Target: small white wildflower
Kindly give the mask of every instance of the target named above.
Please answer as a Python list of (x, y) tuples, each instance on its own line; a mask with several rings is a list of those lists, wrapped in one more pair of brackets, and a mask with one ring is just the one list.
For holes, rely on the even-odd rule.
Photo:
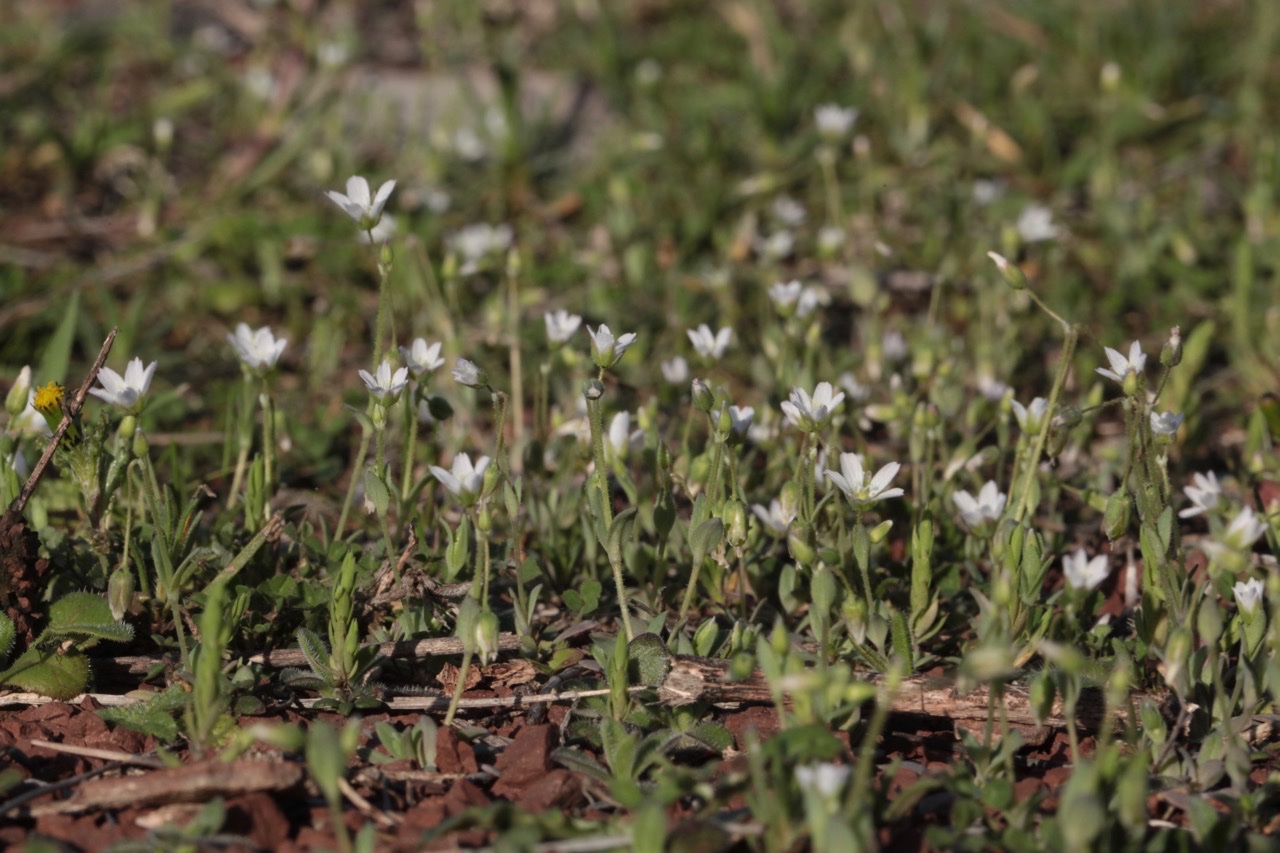
[(1263, 582), (1255, 577), (1245, 582), (1237, 582), (1233, 587), (1233, 595), (1240, 610), (1251, 616), (1257, 613), (1263, 596), (1264, 588)]
[(448, 241), (449, 247), (463, 259), (462, 274), (468, 275), (478, 270), (487, 258), (504, 252), (512, 246), (513, 232), (509, 225), (503, 224), (495, 226), (485, 223), (477, 223), (465, 227), (451, 236)]
[(1131, 343), (1128, 357), (1109, 347), (1103, 347), (1110, 365), (1110, 369), (1096, 368), (1096, 372), (1106, 377), (1123, 384), (1130, 374), (1141, 374), (1144, 369), (1147, 357), (1142, 350), (1140, 342), (1135, 341)]
[(1089, 560), (1084, 548), (1079, 548), (1073, 553), (1063, 557), (1063, 567), (1066, 580), (1070, 587), (1078, 590), (1091, 591), (1101, 584), (1107, 577), (1109, 573), (1108, 558), (1104, 555), (1098, 555)]
[(1001, 493), (995, 481), (987, 481), (980, 490), (976, 499), (968, 491), (962, 490), (953, 493), (952, 499), (960, 513), (963, 523), (971, 530), (976, 531), (1000, 520), (1007, 502), (1007, 494)]
[(838, 377), (837, 384), (841, 387), (851, 400), (861, 403), (869, 399), (871, 392), (871, 388), (860, 383), (856, 377), (850, 372), (846, 371)]
[(796, 316), (803, 319), (809, 316), (820, 306), (824, 306), (830, 303), (830, 296), (825, 289), (815, 285), (811, 285), (805, 288), (801, 293), (796, 306)]
[(1022, 431), (1033, 435), (1038, 434), (1043, 424), (1043, 420), (1046, 414), (1048, 403), (1047, 399), (1040, 397), (1035, 397), (1029, 406), (1025, 407), (1015, 399), (1010, 401), (1017, 422)]
[(804, 287), (798, 279), (787, 282), (777, 282), (769, 287), (767, 293), (776, 310), (785, 316), (793, 311)]
[(602, 324), (593, 330), (589, 325), (587, 329), (592, 343), (592, 354), (593, 360), (597, 366), (606, 369), (611, 367), (618, 362), (627, 349), (635, 342), (637, 335), (633, 333), (626, 333), (615, 338), (607, 324)]
[(1267, 527), (1266, 521), (1258, 516), (1251, 507), (1244, 507), (1231, 521), (1222, 538), (1224, 544), (1239, 551), (1250, 549), (1266, 531)]
[(752, 504), (752, 511), (755, 516), (772, 535), (779, 537), (785, 536), (796, 514), (794, 508), (790, 509), (784, 506), (780, 500), (775, 498), (771, 500), (770, 504), (767, 510), (762, 504)]
[(558, 309), (554, 312), (548, 312), (544, 314), (544, 319), (547, 337), (552, 343), (565, 343), (574, 335), (582, 323), (582, 317), (575, 314), (570, 314), (563, 309)]
[(797, 784), (804, 790), (814, 792), (824, 799), (833, 800), (840, 795), (851, 773), (849, 766), (823, 762), (810, 765), (796, 766), (795, 773)]
[(980, 206), (986, 206), (999, 199), (1005, 192), (1004, 185), (999, 181), (988, 179), (978, 179), (973, 182), (972, 189), (972, 197), (975, 203)]
[(882, 350), (885, 360), (889, 362), (898, 362), (904, 360), (909, 352), (906, 341), (902, 333), (896, 330), (889, 330), (884, 333), (882, 340)]
[(817, 249), (822, 256), (834, 256), (845, 243), (845, 233), (843, 229), (837, 226), (826, 225), (820, 228), (816, 237)]
[(723, 327), (717, 332), (713, 333), (707, 324), (702, 324), (695, 330), (688, 330), (687, 334), (695, 350), (702, 358), (714, 361), (718, 361), (732, 340), (733, 330), (728, 327)]
[(1216, 509), (1222, 496), (1222, 489), (1214, 472), (1203, 474), (1196, 472), (1193, 476), (1194, 485), (1187, 486), (1184, 491), (1188, 499), (1192, 502), (1192, 506), (1183, 509), (1177, 514), (1182, 518), (1189, 518)]
[(268, 326), (253, 330), (244, 322), (237, 324), (234, 334), (228, 334), (227, 338), (241, 361), (252, 371), (260, 371), (269, 370), (274, 367), (288, 342), (285, 338), (276, 339)]
[(729, 417), (731, 433), (738, 438), (743, 438), (748, 435), (755, 413), (753, 407), (739, 407), (735, 405), (728, 407), (727, 412)]
[(376, 374), (372, 374), (362, 369), (358, 371), (360, 377), (366, 385), (369, 392), (374, 399), (386, 405), (397, 401), (407, 385), (408, 379), (408, 369), (403, 366), (393, 371), (390, 360), (384, 359), (377, 369)]
[(905, 492), (900, 488), (888, 488), (889, 484), (899, 471), (901, 466), (896, 462), (887, 463), (872, 477), (864, 470), (861, 455), (854, 453), (841, 453), (839, 459), (841, 471), (825, 470), (825, 476), (856, 506), (860, 507), (870, 505), (885, 499), (901, 496)]
[(770, 211), (773, 219), (785, 228), (795, 228), (803, 225), (807, 218), (807, 212), (804, 206), (791, 197), (783, 195), (776, 198), (771, 205)]
[(450, 470), (435, 466), (429, 466), (429, 472), (466, 506), (470, 506), (480, 494), (483, 487), (484, 475), (491, 462), (490, 457), (482, 456), (473, 464), (468, 453), (459, 453), (454, 457)]
[(429, 343), (424, 338), (415, 338), (409, 348), (400, 345), (399, 351), (406, 366), (415, 379), (420, 379), (423, 375), (432, 373), (445, 363), (444, 359), (439, 356), (442, 346), (441, 342)]
[(369, 184), (365, 178), (360, 176), (353, 176), (346, 181), (346, 194), (335, 191), (327, 191), (326, 195), (336, 204), (365, 231), (371, 230), (379, 222), (386, 204), (396, 185), (396, 180), (390, 180), (383, 183), (378, 190), (376, 196), (371, 196)]
[(786, 230), (779, 230), (757, 242), (757, 252), (760, 256), (769, 260), (780, 261), (790, 256), (794, 250), (795, 239), (792, 233)]
[(836, 143), (845, 139), (851, 131), (858, 117), (858, 109), (850, 107), (844, 107), (837, 104), (829, 103), (818, 106), (814, 111), (815, 124), (819, 134), (827, 143)]
[(1052, 210), (1042, 205), (1032, 204), (1024, 208), (1019, 217), (1016, 224), (1017, 232), (1024, 243), (1032, 243), (1053, 240), (1059, 236), (1059, 228), (1054, 224)]
[(451, 373), (455, 382), (468, 387), (478, 388), (485, 387), (488, 383), (488, 378), (486, 372), (482, 370), (472, 361), (462, 358), (458, 358)]
[(1179, 413), (1167, 412), (1158, 414), (1152, 410), (1150, 414), (1150, 424), (1153, 435), (1164, 437), (1172, 437), (1183, 422), (1185, 416)]
[(788, 400), (782, 402), (780, 406), (787, 419), (795, 426), (806, 432), (813, 432), (825, 426), (843, 402), (846, 395), (842, 392), (836, 394), (830, 382), (819, 382), (815, 388), (812, 396), (801, 387), (793, 387)]
[(384, 213), (374, 227), (367, 231), (363, 230), (359, 231), (356, 236), (357, 242), (364, 245), (382, 245), (390, 241), (398, 231), (398, 223), (394, 216)]
[(142, 360), (136, 357), (128, 362), (124, 377), (107, 367), (102, 367), (97, 378), (102, 387), (90, 389), (90, 393), (107, 403), (134, 415), (138, 412), (148, 391), (157, 366), (156, 361), (144, 367)]
[(677, 356), (671, 359), (660, 362), (660, 368), (665, 380), (669, 383), (677, 385), (682, 385), (689, 381), (689, 367), (685, 358)]
[[(996, 379), (989, 374), (984, 373), (978, 377), (976, 385), (979, 394), (985, 399), (991, 402), (1000, 402), (1010, 390), (1008, 385)], [(1015, 413), (1020, 405), (1015, 403)], [(1020, 427), (1023, 422), (1019, 419)]]
[(642, 442), (644, 434), (642, 430), (631, 431), (631, 415), (624, 411), (615, 414), (610, 423), (607, 433), (607, 444), (616, 458), (625, 458), (630, 448), (637, 446)]

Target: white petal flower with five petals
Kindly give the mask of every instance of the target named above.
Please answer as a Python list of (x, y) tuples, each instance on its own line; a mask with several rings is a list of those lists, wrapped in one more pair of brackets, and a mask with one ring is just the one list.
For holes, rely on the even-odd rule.
[(962, 490), (953, 493), (952, 499), (960, 513), (963, 523), (970, 529), (975, 531), (991, 523), (998, 522), (1004, 511), (1008, 496), (999, 491), (997, 484), (993, 481), (987, 481), (981, 489), (976, 499), (968, 491)]
[(1109, 564), (1106, 555), (1098, 555), (1089, 560), (1086, 552), (1083, 548), (1079, 548), (1073, 553), (1063, 557), (1063, 568), (1067, 584), (1074, 589), (1088, 591), (1093, 590), (1105, 580), (1109, 573)]
[(606, 369), (612, 367), (635, 341), (637, 336), (635, 333), (626, 333), (615, 338), (609, 327), (604, 323), (593, 330), (589, 325), (587, 329), (592, 343), (592, 353), (593, 361), (600, 367)]
[(156, 361), (144, 367), (141, 359), (136, 357), (128, 363), (123, 377), (110, 368), (104, 367), (99, 371), (98, 380), (102, 387), (90, 389), (90, 393), (102, 400), (129, 413), (136, 414), (140, 409), (144, 398), (148, 391), (157, 366)]
[(346, 194), (327, 190), (326, 195), (350, 217), (357, 222), (362, 230), (372, 230), (381, 218), (385, 205), (396, 185), (396, 180), (390, 180), (382, 184), (378, 190), (376, 196), (371, 196), (369, 184), (365, 178), (360, 176), (353, 176), (346, 181)]
[(582, 320), (581, 316), (569, 313), (562, 308), (554, 312), (548, 312), (544, 314), (544, 319), (547, 338), (554, 343), (566, 343), (578, 329)]
[(812, 396), (800, 387), (794, 387), (788, 399), (779, 405), (789, 421), (803, 431), (814, 432), (826, 425), (845, 399), (845, 394), (841, 392), (837, 393), (829, 382), (820, 382), (816, 386)]
[(702, 324), (695, 330), (688, 330), (687, 334), (695, 350), (701, 358), (717, 361), (721, 358), (732, 340), (733, 332), (730, 327), (723, 327), (717, 332), (713, 333), (707, 324)]
[(444, 364), (444, 359), (439, 356), (442, 346), (441, 342), (429, 343), (424, 338), (415, 338), (410, 347), (399, 346), (400, 354), (409, 372), (417, 379), (436, 370)]
[(1096, 368), (1096, 372), (1100, 374), (1123, 384), (1130, 373), (1139, 374), (1143, 372), (1147, 357), (1142, 351), (1140, 342), (1135, 341), (1131, 344), (1128, 357), (1109, 347), (1103, 347), (1110, 365), (1110, 369)]
[(872, 477), (864, 469), (861, 456), (855, 453), (841, 453), (839, 459), (841, 471), (825, 470), (825, 476), (841, 490), (849, 501), (858, 507), (868, 506), (885, 499), (901, 496), (905, 492), (900, 488), (888, 488), (889, 484), (899, 471), (901, 466), (896, 462), (887, 463)]
[(384, 359), (377, 369), (374, 375), (362, 369), (358, 371), (360, 377), (364, 382), (369, 392), (374, 399), (384, 404), (390, 404), (398, 400), (407, 385), (408, 379), (408, 369), (403, 367), (393, 370), (389, 360)]
[(1187, 497), (1193, 505), (1184, 509), (1177, 514), (1182, 518), (1189, 518), (1212, 510), (1217, 507), (1222, 496), (1222, 488), (1214, 472), (1203, 474), (1197, 472), (1192, 475), (1194, 484), (1183, 489)]
[(430, 473), (466, 506), (471, 506), (480, 495), (483, 487), (485, 472), (491, 461), (489, 457), (483, 455), (473, 464), (468, 453), (459, 453), (454, 457), (450, 470), (435, 466), (429, 466)]
[(253, 330), (243, 322), (237, 325), (234, 334), (230, 334), (226, 337), (246, 367), (255, 372), (269, 370), (274, 367), (288, 342), (285, 338), (276, 339), (268, 326)]

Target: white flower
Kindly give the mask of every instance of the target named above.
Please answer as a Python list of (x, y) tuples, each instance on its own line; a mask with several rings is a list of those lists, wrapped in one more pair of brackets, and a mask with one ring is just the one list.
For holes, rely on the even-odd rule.
[(376, 374), (372, 374), (362, 369), (358, 371), (360, 377), (375, 400), (386, 404), (393, 403), (398, 399), (407, 385), (408, 379), (408, 368), (400, 367), (393, 372), (390, 360), (384, 359), (377, 369)]
[(628, 412), (617, 412), (611, 420), (607, 433), (607, 444), (616, 458), (624, 458), (631, 447), (636, 446), (642, 441), (644, 434), (642, 430), (631, 431), (631, 418)]
[(707, 324), (702, 324), (695, 330), (688, 330), (687, 334), (697, 353), (703, 358), (715, 361), (721, 358), (732, 339), (733, 333), (732, 328), (724, 327), (714, 334)]
[(813, 792), (825, 799), (832, 800), (839, 796), (852, 772), (849, 766), (823, 762), (810, 765), (798, 766), (795, 770), (797, 784), (804, 790)]
[(905, 492), (900, 488), (888, 488), (889, 484), (899, 471), (901, 466), (896, 462), (887, 463), (872, 478), (865, 472), (860, 455), (855, 453), (840, 453), (840, 461), (841, 474), (831, 470), (825, 470), (825, 476), (840, 489), (851, 502), (859, 507), (872, 504), (881, 500), (901, 496)]
[(846, 371), (839, 376), (836, 383), (841, 387), (851, 400), (858, 402), (864, 402), (870, 397), (871, 391), (871, 387), (861, 384), (858, 380), (852, 373)]
[(771, 235), (758, 241), (756, 247), (758, 255), (771, 260), (781, 260), (791, 255), (794, 249), (794, 235), (788, 230), (779, 230)]
[(1096, 372), (1100, 374), (1123, 384), (1126, 378), (1130, 373), (1139, 374), (1143, 372), (1147, 357), (1142, 351), (1140, 342), (1133, 341), (1127, 358), (1119, 352), (1109, 347), (1104, 347), (1105, 353), (1110, 364), (1110, 369), (1097, 368)]
[(660, 363), (660, 367), (665, 380), (669, 383), (677, 385), (684, 385), (689, 380), (689, 367), (685, 358), (677, 356), (669, 360), (665, 360)]
[(20, 481), (24, 480), (29, 476), (30, 470), (29, 465), (21, 449), (16, 449), (10, 456), (6, 457), (6, 461), (13, 470)]
[(783, 195), (776, 198), (771, 205), (771, 214), (778, 223), (787, 228), (794, 228), (804, 224), (808, 215), (804, 206), (791, 197)]
[(1242, 551), (1250, 548), (1267, 531), (1267, 525), (1265, 519), (1260, 519), (1251, 507), (1244, 507), (1232, 520), (1222, 538), (1226, 546)]
[(104, 367), (100, 370), (98, 379), (102, 387), (90, 389), (90, 393), (102, 400), (127, 412), (136, 413), (141, 407), (142, 401), (149, 389), (157, 364), (153, 362), (144, 368), (142, 360), (136, 357), (127, 364), (124, 378), (110, 368)]
[(1177, 514), (1182, 518), (1189, 518), (1206, 512), (1216, 508), (1222, 495), (1222, 490), (1215, 473), (1202, 474), (1197, 472), (1193, 474), (1194, 485), (1185, 487), (1186, 497), (1191, 501), (1193, 505), (1182, 510)]
[(459, 453), (452, 460), (451, 471), (437, 466), (429, 466), (430, 472), (454, 495), (460, 498), (464, 504), (469, 506), (479, 495), (483, 487), (484, 474), (491, 461), (488, 456), (482, 456), (473, 464), (468, 453)]
[(578, 329), (582, 320), (581, 316), (569, 313), (562, 308), (554, 312), (548, 312), (544, 314), (544, 319), (547, 338), (554, 343), (563, 343), (568, 341)]
[(346, 194), (328, 190), (326, 195), (350, 217), (357, 222), (362, 230), (371, 230), (380, 220), (383, 210), (396, 184), (396, 180), (390, 180), (382, 184), (378, 190), (376, 196), (371, 197), (369, 184), (365, 178), (360, 176), (353, 176), (346, 181)]
[(1184, 415), (1171, 412), (1157, 413), (1153, 411), (1150, 414), (1150, 424), (1152, 432), (1157, 436), (1170, 437), (1174, 435), (1184, 420)]
[(1016, 400), (1010, 401), (1015, 417), (1020, 428), (1026, 433), (1037, 434), (1040, 430), (1047, 411), (1048, 401), (1041, 397), (1035, 397), (1029, 406), (1025, 407)]
[(244, 364), (253, 371), (269, 370), (274, 367), (287, 344), (287, 339), (276, 339), (268, 326), (253, 330), (244, 322), (237, 324), (234, 334), (228, 334), (227, 338), (235, 350), (237, 355)]
[(971, 531), (981, 528), (988, 522), (998, 522), (1003, 513), (1008, 496), (999, 491), (997, 484), (993, 481), (987, 481), (981, 489), (976, 499), (965, 490), (956, 491), (951, 497), (960, 513), (963, 522)]
[(1040, 242), (1054, 239), (1059, 235), (1059, 230), (1053, 222), (1053, 215), (1051, 209), (1042, 205), (1032, 204), (1024, 208), (1017, 221), (1016, 228), (1021, 239), (1026, 243)]
[(838, 142), (847, 137), (854, 125), (858, 116), (858, 109), (828, 103), (817, 107), (814, 114), (816, 127), (820, 136), (827, 142)]
[(409, 348), (400, 345), (399, 351), (406, 366), (415, 379), (419, 379), (425, 374), (432, 373), (444, 364), (444, 359), (439, 357), (442, 346), (441, 342), (429, 343), (423, 338), (415, 338)]
[[(1008, 385), (996, 379), (989, 374), (984, 373), (979, 376), (976, 384), (978, 392), (987, 400), (993, 402), (1000, 402), (1010, 390)], [(1012, 401), (1015, 413), (1023, 407)], [(1022, 426), (1022, 421), (1020, 417), (1018, 423)]]
[(1073, 553), (1063, 557), (1063, 568), (1067, 583), (1073, 589), (1088, 591), (1093, 590), (1105, 580), (1109, 573), (1108, 558), (1104, 555), (1099, 555), (1089, 559), (1084, 549), (1080, 548)]
[(1005, 189), (1002, 183), (996, 180), (979, 178), (974, 181), (972, 187), (972, 197), (975, 203), (980, 206), (986, 206), (1003, 196)]
[(818, 286), (808, 286), (802, 291), (796, 306), (796, 316), (802, 319), (808, 317), (818, 306), (830, 304), (830, 297), (826, 290)]
[(904, 336), (898, 330), (890, 330), (885, 332), (882, 338), (882, 352), (885, 359), (890, 362), (898, 362), (906, 358), (908, 354), (908, 348)]
[(1246, 582), (1237, 582), (1233, 587), (1233, 592), (1237, 605), (1242, 612), (1251, 615), (1257, 612), (1264, 590), (1264, 586), (1260, 579), (1253, 578)]
[(458, 358), (455, 363), (455, 367), (451, 371), (453, 379), (458, 383), (465, 386), (476, 388), (486, 386), (488, 382), (487, 374), (473, 362), (463, 358)]
[(802, 388), (794, 386), (788, 400), (782, 402), (780, 406), (788, 420), (803, 431), (812, 432), (826, 425), (845, 398), (844, 392), (835, 393), (830, 382), (820, 382), (815, 388), (812, 397)]
[(818, 250), (821, 255), (828, 256), (834, 255), (843, 245), (845, 241), (845, 234), (843, 229), (838, 226), (829, 225), (820, 227), (816, 240)]
[(761, 504), (752, 504), (752, 512), (761, 523), (774, 535), (779, 537), (785, 536), (796, 514), (795, 509), (786, 507), (776, 498), (771, 500), (769, 507), (767, 509)]
[(462, 272), (467, 275), (477, 270), (481, 262), (491, 255), (505, 252), (511, 245), (513, 238), (512, 228), (505, 224), (494, 226), (484, 223), (478, 223), (467, 226), (449, 238), (449, 245), (464, 261)]
[(802, 283), (796, 279), (786, 283), (777, 282), (770, 286), (767, 292), (770, 299), (779, 313), (786, 315), (794, 309), (803, 289)]
[(594, 330), (589, 326), (586, 326), (592, 342), (592, 354), (594, 362), (601, 368), (607, 368), (612, 367), (635, 341), (637, 337), (635, 333), (627, 333), (615, 338), (607, 324), (602, 324)]
[(745, 437), (749, 431), (754, 415), (754, 407), (747, 407), (729, 406), (727, 411), (730, 421), (731, 434), (739, 438)]

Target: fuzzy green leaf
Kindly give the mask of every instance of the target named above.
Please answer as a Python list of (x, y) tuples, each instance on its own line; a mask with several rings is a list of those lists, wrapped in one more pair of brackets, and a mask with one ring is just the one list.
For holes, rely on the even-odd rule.
[(87, 658), (79, 650), (72, 649), (63, 654), (43, 650), (37, 645), (33, 645), (5, 672), (0, 674), (0, 683), (8, 684), (58, 700), (67, 700), (85, 691), (88, 683), (90, 672)]
[(629, 643), (627, 651), (631, 679), (633, 683), (649, 686), (661, 685), (670, 669), (670, 659), (663, 641), (657, 634), (645, 633), (637, 636)]

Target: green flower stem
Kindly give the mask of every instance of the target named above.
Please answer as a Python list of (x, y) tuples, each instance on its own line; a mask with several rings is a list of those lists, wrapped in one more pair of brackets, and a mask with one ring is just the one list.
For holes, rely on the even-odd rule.
[(407, 514), (409, 501), (413, 491), (413, 473), (418, 427), (414, 401), (418, 395), (414, 393), (407, 393), (403, 395), (404, 407), (403, 439), (404, 453), (404, 461), (402, 473), (401, 496), (401, 515)]
[[(378, 364), (386, 353), (390, 352), (391, 344), (387, 342), (387, 348), (383, 349), (383, 343), (388, 335), (388, 330), (391, 298), (389, 284), (390, 273), (392, 266), (392, 255), (388, 244), (384, 244), (379, 250), (378, 268), (379, 276), (379, 296), (374, 339), (373, 344), (374, 364)], [(369, 231), (370, 244), (376, 246), (373, 240), (372, 230)]]
[(364, 466), (364, 462), (369, 448), (370, 438), (368, 431), (362, 427), (362, 436), (353, 468), (353, 472), (337, 525), (330, 540), (330, 545), (335, 541), (340, 538), (345, 527), (354, 497)]
[(1046, 409), (1046, 413), (1035, 440), (1026, 469), (1017, 509), (1013, 516), (1014, 522), (1021, 523), (1027, 511), (1032, 484), (1037, 473), (1038, 464), (1044, 450), (1061, 393), (1070, 369), (1078, 339), (1079, 331), (1077, 327), (1068, 324), (1042, 304), (1038, 298), (1028, 290), (1034, 300), (1048, 313), (1063, 324), (1065, 333), (1063, 348), (1059, 364)]
[(712, 435), (713, 439), (712, 461), (708, 475), (707, 492), (707, 499), (710, 506), (714, 509), (719, 507), (723, 503), (720, 494), (721, 479), (721, 470), (723, 466), (724, 446), (724, 440), (713, 427)]
[[(507, 312), (508, 326), (509, 366), (511, 377), (511, 405), (513, 409), (513, 446), (520, 448), (524, 433), (524, 398), (522, 357), (520, 343), (520, 286), (519, 263), (508, 261), (508, 308)], [(519, 257), (513, 249), (512, 258)], [(504, 474), (509, 473), (510, 464)]]
[(474, 654), (472, 641), (464, 640), (464, 648), (463, 657), (457, 675), (457, 679), (447, 712), (442, 724), (446, 728), (450, 727), (455, 716), (464, 690), (465, 680)]
[[(182, 662), (188, 663), (190, 659), (180, 602), (179, 592), (176, 588), (177, 580), (173, 572), (173, 567), (166, 564), (169, 558), (166, 556), (161, 560), (156, 561), (158, 580), (164, 587), (164, 603), (168, 605), (173, 620)], [(147, 499), (154, 508), (160, 506), (162, 500), (158, 481), (148, 455), (141, 455), (135, 460)], [(159, 548), (167, 550), (170, 544), (162, 538)], [(131, 462), (130, 469), (135, 465)]]
[(242, 396), (237, 427), (237, 437), (238, 449), (236, 465), (227, 501), (227, 509), (233, 509), (237, 501), (243, 482), (252, 443), (252, 387), (247, 373), (242, 388)]
[(264, 492), (266, 499), (264, 503), (264, 521), (269, 520), (271, 513), (271, 497), (275, 491), (275, 467), (274, 463), (275, 447), (275, 422), (273, 401), (265, 378), (263, 378), (259, 401), (262, 410), (263, 422), (262, 434), (264, 467)]
[[(607, 467), (604, 449), (604, 432), (602, 408), (599, 400), (588, 399), (587, 404), (593, 457), (594, 469), (592, 477), (595, 481), (597, 486), (607, 498), (608, 493), (607, 474)], [(606, 531), (612, 522), (612, 511), (610, 503), (607, 499), (601, 502), (606, 516), (603, 521)]]
[(820, 167), (822, 176), (829, 225), (843, 226), (843, 214), (838, 181), (835, 168), (836, 162), (836, 151), (830, 146), (825, 144), (817, 150), (816, 157)]
[(472, 517), (472, 526), (475, 532), (476, 544), (474, 575), (480, 580), (479, 586), (473, 585), (473, 590), (477, 591), (477, 596), (483, 613), (489, 610), (489, 595), (491, 568), (491, 559), (489, 543), (489, 532), (486, 525), (481, 521), (480, 506), (476, 505), (469, 510)]
[[(504, 479), (509, 479), (511, 470), (509, 455), (506, 450), (505, 431), (505, 423), (509, 399), (507, 394), (490, 388), (491, 400), (494, 411), (494, 427), (496, 435), (495, 460)], [(519, 417), (523, 417), (521, 410)]]

